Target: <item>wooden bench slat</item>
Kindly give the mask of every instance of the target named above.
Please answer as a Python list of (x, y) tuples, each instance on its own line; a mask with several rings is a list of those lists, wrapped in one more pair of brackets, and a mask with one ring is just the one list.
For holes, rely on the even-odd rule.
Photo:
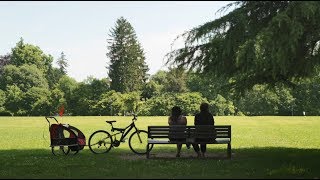
[(231, 126), (229, 125), (221, 125), (211, 126), (205, 125), (189, 126), (181, 125), (178, 125), (174, 126), (148, 126), (148, 137), (151, 138), (168, 138), (170, 133), (170, 137), (175, 138), (185, 138), (183, 137), (190, 138), (196, 137), (205, 138), (215, 137), (218, 138), (230, 138), (231, 140)]

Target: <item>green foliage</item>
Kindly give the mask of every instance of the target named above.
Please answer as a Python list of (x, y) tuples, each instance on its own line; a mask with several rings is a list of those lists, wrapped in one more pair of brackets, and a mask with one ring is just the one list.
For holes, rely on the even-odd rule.
[(156, 83), (161, 85), (162, 84), (166, 84), (167, 82), (167, 72), (162, 70), (157, 71), (154, 75), (153, 74), (150, 78), (150, 79), (156, 82)]
[(48, 97), (50, 93), (48, 89), (48, 85), (43, 73), (34, 65), (25, 64), (18, 67), (14, 65), (8, 65), (4, 67), (3, 73), (1, 77), (1, 88), (6, 90), (7, 98), (5, 104), (6, 109), (15, 115), (44, 115), (49, 112)]
[(188, 76), (184, 68), (175, 68), (171, 67), (168, 72), (161, 70), (160, 70), (156, 73), (150, 77), (150, 81), (148, 82), (147, 83), (143, 91), (142, 96), (143, 97), (147, 98), (151, 98), (152, 96), (156, 96), (162, 93), (168, 93), (166, 92), (175, 93), (180, 93), (187, 92), (189, 91), (187, 85)]
[(14, 65), (18, 67), (26, 65), (35, 66), (44, 74), (48, 82), (47, 82), (50, 88), (52, 88), (57, 81), (58, 81), (60, 77), (59, 72), (56, 72), (56, 68), (52, 67), (53, 57), (49, 55), (44, 54), (42, 50), (37, 46), (30, 44), (25, 44), (22, 38), (21, 38), (14, 48), (12, 48), (10, 55), (10, 64)]
[(13, 115), (25, 115), (26, 111), (27, 110), (22, 109), (23, 105), (22, 98), (23, 100), (24, 94), (22, 90), (16, 85), (10, 85), (6, 87), (6, 101), (4, 105), (5, 105), (6, 110), (10, 111)]
[(111, 90), (101, 95), (100, 99), (99, 100), (95, 106), (93, 107), (96, 113), (100, 115), (129, 115), (133, 113), (137, 113), (138, 109), (141, 104), (140, 99), (140, 92), (121, 93), (113, 90)]
[[(96, 104), (99, 100), (102, 94), (108, 91), (109, 89), (109, 83), (107, 79), (98, 80), (98, 79), (92, 77), (88, 77), (87, 79), (77, 85), (77, 86), (73, 91), (70, 98), (71, 99), (67, 98), (68, 107), (72, 113), (72, 114), (87, 115), (99, 115), (95, 107)], [(71, 82), (69, 88), (74, 88), (74, 87)]]
[(277, 96), (279, 100), (278, 99), (278, 104), (275, 105), (278, 106), (278, 112), (274, 114), (281, 115), (294, 115), (293, 113), (293, 109), (296, 108), (296, 99), (293, 95), (293, 90), (287, 87), (282, 84), (277, 84), (277, 86), (275, 86), (275, 93)]
[[(194, 93), (179, 93), (175, 95), (176, 97), (174, 104), (177, 105), (182, 108), (182, 109), (186, 116), (187, 115), (194, 115), (198, 112), (200, 111), (200, 104), (204, 102), (207, 102), (207, 99), (203, 97), (200, 93), (196, 92), (192, 92)], [(172, 106), (170, 109), (171, 110)]]
[(10, 54), (6, 56), (8, 61), (1, 69), (0, 84), (0, 89), (5, 90), (7, 99), (4, 104), (6, 109), (15, 115), (46, 115), (53, 114), (56, 110), (57, 102), (61, 101), (61, 99), (54, 99), (56, 91), (55, 90), (49, 91), (49, 89), (55, 89), (55, 84), (57, 83), (61, 76), (57, 69), (52, 67), (53, 56), (44, 54), (42, 50), (38, 47), (30, 44), (24, 44), (22, 37), (21, 39), (12, 50)]
[(73, 91), (77, 88), (78, 84), (76, 80), (68, 76), (64, 75), (59, 79), (57, 86), (64, 94), (67, 99), (68, 99), (73, 95)]
[(146, 99), (150, 99), (151, 97), (159, 95), (162, 89), (160, 88), (164, 87), (158, 84), (153, 80), (150, 80), (150, 81), (146, 83), (143, 89), (142, 94), (141, 93), (142, 98)]
[(0, 116), (12, 116), (12, 114), (8, 111), (4, 111), (0, 110)]
[(15, 65), (16, 66), (21, 66), (26, 64), (30, 65), (34, 65), (42, 71), (47, 72), (49, 64), (51, 64), (53, 60), (52, 56), (48, 56), (44, 54), (42, 50), (37, 46), (36, 46), (29, 44), (25, 44), (22, 38), (21, 38), (14, 48), (12, 48), (11, 59), (11, 64)]
[(196, 73), (191, 71), (192, 72), (188, 72), (187, 82), (187, 88), (192, 92), (199, 92), (205, 97), (208, 99), (215, 99), (217, 94), (221, 94), (223, 97), (230, 98), (228, 97), (233, 98), (233, 96), (232, 89), (226, 87), (229, 81), (221, 77), (211, 76), (211, 77), (205, 74)]
[(155, 96), (149, 99), (143, 104), (139, 110), (139, 115), (145, 115), (149, 116), (152, 115), (165, 116), (170, 115), (170, 108), (172, 108), (175, 104), (175, 99), (174, 94), (170, 93), (165, 93), (158, 96)]
[(1, 77), (2, 73), (4, 66), (5, 66), (9, 64), (10, 64), (11, 59), (11, 55), (9, 54), (5, 55), (0, 55), (0, 75)]
[(291, 91), (286, 87), (280, 84), (277, 85), (277, 86), (271, 89), (265, 85), (255, 85), (252, 90), (247, 92), (244, 97), (240, 99), (237, 105), (240, 110), (246, 115), (292, 115), (292, 109), (295, 105), (295, 100), (292, 95)]
[(127, 112), (136, 113), (138, 109), (140, 98), (140, 94), (142, 93), (138, 92), (129, 92), (131, 93), (127, 93), (123, 94), (124, 108), (125, 112)]
[(211, 111), (213, 115), (225, 116), (228, 115), (236, 115), (235, 112), (235, 106), (234, 106), (232, 101), (229, 101), (224, 98), (224, 97), (219, 94), (217, 94), (216, 98), (208, 103), (210, 107), (209, 106), (210, 113)]
[(49, 88), (51, 89), (55, 88), (54, 87), (58, 82), (63, 75), (58, 68), (52, 67), (52, 65), (50, 65), (46, 74), (47, 75), (45, 75), (48, 82)]
[(142, 115), (160, 115), (162, 116), (167, 115), (165, 116), (170, 115), (172, 106), (179, 106), (182, 110), (184, 115), (193, 115), (197, 112), (199, 111), (200, 104), (203, 102), (207, 102), (206, 98), (203, 98), (201, 94), (199, 93), (193, 92), (195, 93), (165, 93), (158, 96), (155, 96), (149, 99), (141, 105), (141, 107), (139, 110), (139, 114)]
[(63, 105), (65, 108), (65, 114), (69, 114), (70, 112), (68, 105), (66, 98), (71, 98), (67, 96), (58, 88), (55, 88), (50, 91), (50, 95), (49, 100), (48, 99), (50, 105), (50, 109), (47, 115), (55, 115), (59, 112), (59, 108)]
[(167, 83), (165, 84), (166, 92), (170, 92), (181, 93), (186, 92), (188, 91), (186, 83), (187, 74), (185, 73), (185, 69), (183, 68), (169, 68), (169, 72), (166, 75)]
[(5, 111), (4, 103), (6, 102), (6, 96), (5, 91), (4, 91), (0, 89), (0, 112)]
[(49, 100), (50, 96), (50, 92), (48, 89), (36, 87), (32, 87), (27, 91), (23, 97), (22, 101), (24, 105), (23, 108), (24, 109), (26, 110), (26, 114), (28, 115), (37, 116), (45, 116), (49, 114), (50, 110), (50, 102)]
[(137, 40), (136, 34), (133, 28), (129, 22), (121, 16), (116, 22), (115, 28), (110, 29), (110, 38), (108, 41), (108, 51), (107, 55), (110, 59), (110, 64), (108, 68), (109, 71), (108, 74), (111, 80), (111, 89), (123, 93), (142, 90), (143, 86), (147, 79), (147, 74), (148, 68), (145, 62), (145, 58), (143, 50), (140, 44)]
[(88, 83), (89, 86), (90, 84), (90, 88), (92, 92), (91, 94), (93, 95), (93, 99), (95, 100), (99, 99), (100, 95), (105, 92), (109, 90), (110, 90), (110, 83), (108, 79), (104, 78), (100, 80), (95, 78), (90, 77), (86, 80), (90, 80), (86, 83)]
[(299, 82), (297, 87), (294, 88), (293, 95), (296, 98), (295, 103), (294, 110), (293, 110), (295, 115), (302, 115), (302, 112), (305, 111), (307, 116), (308, 115), (319, 115), (320, 111), (319, 107), (320, 97), (320, 85), (319, 87), (320, 80), (320, 76), (318, 75), (313, 78), (307, 79), (304, 80)]
[(319, 43), (320, 19), (318, 18), (320, 14), (320, 3), (313, 1), (243, 1), (232, 3), (229, 7), (235, 4), (236, 8), (224, 16), (195, 28), (182, 35), (185, 39), (185, 47), (180, 49), (175, 50), (168, 54), (168, 62), (170, 62), (211, 75), (222, 76), (232, 80), (231, 87), (235, 87), (238, 92), (243, 92), (247, 89), (251, 89), (256, 84), (268, 83), (273, 85), (278, 82), (292, 85), (293, 78), (300, 78), (313, 76), (315, 71), (315, 65), (319, 63)]
[(4, 67), (3, 74), (0, 78), (1, 78), (1, 89), (3, 89), (7, 86), (10, 85), (16, 85), (24, 92), (25, 92), (32, 87), (35, 87), (48, 88), (48, 84), (44, 76), (43, 72), (38, 69), (35, 65), (29, 65), (25, 64), (18, 67), (14, 65), (8, 65)]
[(83, 115), (92, 115), (91, 107), (95, 104), (93, 100), (92, 101), (92, 96), (94, 96), (91, 92), (91, 90), (90, 85), (84, 84), (85, 83), (80, 83), (78, 87), (74, 90), (73, 96), (72, 96), (70, 101), (68, 104), (69, 109), (71, 110), (72, 114)]
[(49, 102), (50, 91), (47, 89), (39, 87), (32, 87), (25, 92), (24, 92), (16, 85), (8, 85), (6, 91), (6, 100), (4, 104), (5, 108), (13, 114), (16, 115), (45, 115), (49, 114), (50, 110), (50, 100)]
[(158, 96), (158, 94), (166, 92), (166, 86), (168, 83), (167, 74), (168, 72), (161, 70), (160, 70), (155, 73), (155, 74), (150, 77), (150, 82), (154, 82), (155, 86), (155, 92)]
[[(59, 57), (60, 63), (60, 69), (52, 66), (53, 56), (44, 54), (39, 47), (19, 41), (9, 54), (0, 57), (0, 114), (8, 116), (29, 115), (55, 115), (63, 104), (65, 108), (65, 114), (72, 115), (127, 115), (133, 112), (143, 115), (157, 115), (168, 116), (172, 107), (176, 105), (182, 107), (184, 115), (192, 115), (199, 111), (199, 105), (203, 102), (208, 102), (212, 113), (217, 116), (226, 115), (302, 115), (303, 110), (308, 115), (319, 115), (320, 91), (319, 87), (320, 79), (320, 66), (310, 65), (319, 54), (320, 41), (307, 44), (300, 44), (316, 39), (317, 33), (310, 27), (308, 31), (305, 26), (318, 28), (317, 21), (313, 16), (318, 13), (318, 4), (311, 2), (236, 2), (240, 7), (217, 20), (194, 29), (187, 33), (186, 47), (192, 47), (195, 52), (184, 51), (179, 55), (178, 59), (185, 55), (189, 58), (201, 59), (201, 63), (191, 61), (185, 64), (193, 65), (195, 70), (189, 71), (181, 64), (177, 66), (171, 66), (168, 71), (159, 71), (149, 78), (146, 73), (148, 69), (144, 62), (145, 58), (132, 26), (123, 18), (118, 19), (115, 28), (111, 30), (111, 36), (108, 56), (112, 62), (109, 68), (110, 78), (97, 79), (91, 76), (82, 82), (78, 82), (67, 75), (65, 70), (67, 65), (64, 53)], [(310, 71), (311, 77), (301, 79), (297, 74), (303, 75), (303, 71)], [(308, 46), (308, 52), (312, 52), (309, 58), (300, 49)], [(297, 69), (291, 72), (292, 66), (293, 60)], [(292, 74), (292, 79), (281, 76)], [(198, 40), (199, 46), (190, 46)], [(239, 88), (243, 96), (238, 96)], [(250, 27), (246, 22), (251, 21)], [(121, 88), (116, 91), (110, 89)], [(302, 63), (307, 60), (307, 65)], [(307, 69), (313, 67), (315, 70)]]
[(69, 114), (73, 112), (74, 107), (78, 106), (77, 105), (75, 102), (75, 98), (74, 94), (77, 88), (78, 88), (78, 84), (76, 80), (66, 75), (62, 75), (57, 84), (55, 89), (53, 89), (51, 97), (52, 104), (52, 108), (54, 108), (55, 112), (58, 112), (58, 108), (62, 105), (64, 105), (66, 115), (67, 114)]
[(124, 109), (124, 103), (123, 99), (124, 99), (122, 94), (113, 90), (107, 92), (102, 94), (99, 100), (95, 106), (94, 107), (94, 108), (99, 115), (120, 115), (123, 113)]

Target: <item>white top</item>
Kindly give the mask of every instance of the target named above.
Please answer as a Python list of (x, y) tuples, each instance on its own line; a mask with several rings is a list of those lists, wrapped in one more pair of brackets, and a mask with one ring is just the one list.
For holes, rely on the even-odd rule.
[(168, 124), (171, 125), (187, 125), (187, 118), (185, 116), (181, 115), (180, 115), (177, 120), (178, 121), (173, 121), (171, 115), (168, 119)]

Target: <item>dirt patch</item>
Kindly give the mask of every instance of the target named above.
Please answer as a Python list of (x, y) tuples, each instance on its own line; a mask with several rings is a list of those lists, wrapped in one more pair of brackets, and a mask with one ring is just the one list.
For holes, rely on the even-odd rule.
[[(177, 154), (170, 152), (158, 152), (152, 153), (151, 151), (149, 159), (216, 159), (219, 160), (224, 159), (228, 159), (226, 153), (206, 153), (206, 156), (204, 157), (198, 158), (196, 154), (197, 153), (185, 153), (181, 152), (181, 156), (178, 158), (175, 155)], [(123, 154), (119, 157), (122, 159), (127, 160), (143, 160), (147, 159), (146, 156), (147, 155), (137, 155), (133, 153), (129, 153), (131, 154)], [(232, 153), (232, 157), (234, 158), (234, 153)]]

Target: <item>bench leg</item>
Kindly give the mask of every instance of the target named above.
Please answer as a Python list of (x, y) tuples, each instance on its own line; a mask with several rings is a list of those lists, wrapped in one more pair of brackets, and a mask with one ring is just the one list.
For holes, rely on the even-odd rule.
[(231, 143), (228, 143), (227, 151), (228, 157), (229, 158), (231, 158)]
[(149, 146), (149, 142), (147, 145), (147, 152), (146, 157), (149, 158), (149, 151), (150, 153)]

